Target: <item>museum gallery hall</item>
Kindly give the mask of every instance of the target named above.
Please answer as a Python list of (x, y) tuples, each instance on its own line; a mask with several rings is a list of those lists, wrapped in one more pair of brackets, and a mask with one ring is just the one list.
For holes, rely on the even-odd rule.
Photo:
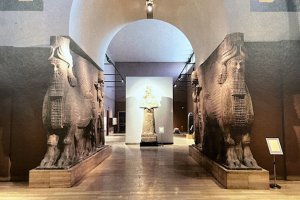
[(29, 199), (233, 199), (300, 199), (300, 170), (300, 2), (296, 0), (247, 0), (243, 1), (227, 0), (88, 0), (1, 0), (0, 8), (0, 200)]

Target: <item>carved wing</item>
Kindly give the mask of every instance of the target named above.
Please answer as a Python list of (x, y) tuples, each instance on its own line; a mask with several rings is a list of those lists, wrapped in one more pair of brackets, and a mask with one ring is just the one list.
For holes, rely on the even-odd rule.
[(74, 64), (74, 65), (73, 69), (74, 73), (77, 78), (77, 83), (80, 91), (84, 96), (84, 98), (89, 99), (95, 99), (96, 97), (95, 88), (94, 83), (97, 82), (97, 69), (95, 69), (95, 67), (86, 60), (80, 56), (79, 56), (74, 53), (73, 55), (72, 53)]

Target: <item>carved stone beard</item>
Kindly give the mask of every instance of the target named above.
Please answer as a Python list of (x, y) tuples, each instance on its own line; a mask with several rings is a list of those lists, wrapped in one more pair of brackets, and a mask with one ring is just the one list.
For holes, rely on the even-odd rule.
[(230, 69), (232, 70), (232, 75), (231, 92), (233, 103), (232, 102), (233, 118), (233, 127), (243, 127), (248, 126), (247, 118), (248, 119), (246, 106), (246, 93), (247, 95), (246, 88), (245, 79), (243, 69), (239, 69), (234, 67), (234, 68)]
[(240, 72), (238, 69), (234, 69), (233, 75), (232, 88), (231, 90), (232, 96), (242, 98), (246, 95), (245, 82), (244, 73)]
[(67, 82), (67, 68), (63, 65), (65, 64), (64, 62), (59, 60), (53, 59), (51, 63), (56, 69), (54, 70), (51, 82), (49, 94), (50, 100), (50, 105), (51, 127), (55, 129), (59, 128), (63, 128), (64, 110), (64, 93), (65, 86)]
[(55, 62), (50, 63), (55, 66), (57, 69), (53, 71), (53, 74), (51, 79), (50, 88), (50, 92), (49, 96), (54, 98), (57, 97), (62, 97), (64, 93), (65, 84), (67, 80), (67, 69), (63, 65), (66, 63), (59, 63), (64, 61), (62, 61), (54, 60)]

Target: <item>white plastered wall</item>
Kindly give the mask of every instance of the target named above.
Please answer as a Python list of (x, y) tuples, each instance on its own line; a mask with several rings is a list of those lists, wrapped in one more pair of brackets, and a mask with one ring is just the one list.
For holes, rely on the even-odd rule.
[[(44, 11), (0, 11), (0, 46), (33, 46), (48, 45), (50, 35), (70, 35), (88, 54), (98, 65), (103, 66), (104, 56), (110, 41), (113, 37), (122, 27), (131, 22), (146, 18), (145, 4), (145, 0), (44, 0)], [(190, 41), (196, 54), (196, 61), (198, 65), (204, 61), (223, 39), (226, 34), (233, 32), (244, 32), (246, 41), (265, 41), (294, 40), (300, 38), (299, 29), (299, 13), (295, 12), (250, 12), (250, 0), (156, 0), (154, 10), (154, 18), (170, 23), (180, 29), (187, 37)]]
[(38, 46), (42, 46), (49, 45), (50, 41), (50, 36), (59, 35), (68, 35), (69, 31), (69, 23), (72, 0), (44, 0), (44, 11), (0, 11), (0, 46), (14, 46), (19, 47)]
[[(154, 10), (154, 18), (160, 20), (165, 21), (179, 28), (187, 37), (190, 41), (196, 54), (196, 61), (197, 65), (201, 64), (212, 52), (224, 38), (228, 33), (237, 32), (241, 32), (245, 33), (245, 41), (277, 41), (287, 39), (299, 39), (299, 13), (275, 12), (262, 13), (256, 12), (250, 12), (250, 1), (242, 0), (156, 0)], [(74, 0), (70, 17), (70, 34), (89, 54), (101, 66), (104, 59), (104, 55), (111, 40), (118, 30), (127, 24), (134, 21), (146, 18), (145, 4), (145, 0), (92, 0), (86, 1), (78, 0)]]

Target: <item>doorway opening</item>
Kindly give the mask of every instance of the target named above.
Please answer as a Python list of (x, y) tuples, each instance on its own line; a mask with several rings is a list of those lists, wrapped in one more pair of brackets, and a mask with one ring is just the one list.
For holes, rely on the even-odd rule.
[[(106, 54), (106, 58), (104, 66), (105, 80), (105, 94), (111, 98), (105, 100), (106, 105), (112, 109), (113, 117), (117, 118), (117, 123), (114, 127), (109, 127), (115, 134), (125, 130), (126, 136), (126, 143), (139, 143), (142, 126), (142, 117), (138, 113), (143, 111), (136, 104), (136, 111), (132, 114), (128, 113), (128, 106), (127, 108), (128, 98), (126, 93), (127, 87), (127, 79), (131, 77), (139, 77), (144, 78), (144, 82), (147, 82), (147, 78), (160, 77), (167, 77), (171, 78), (171, 85), (169, 89), (171, 93), (172, 105), (168, 116), (159, 116), (157, 120), (165, 119), (167, 124), (165, 126), (156, 124), (155, 131), (157, 133), (162, 130), (163, 134), (160, 138), (162, 143), (173, 143), (173, 137), (167, 137), (166, 133), (173, 135), (173, 129), (177, 128), (183, 133), (188, 132), (187, 121), (188, 114), (192, 109), (192, 104), (186, 101), (190, 91), (190, 74), (194, 67), (194, 62), (195, 58), (192, 46), (187, 37), (178, 28), (161, 20), (149, 19), (132, 22), (124, 27), (114, 36), (109, 45)], [(134, 133), (127, 131), (130, 126), (135, 126), (136, 135), (127, 136)], [(122, 116), (120, 117), (119, 113), (125, 113), (126, 117), (124, 122)]]

